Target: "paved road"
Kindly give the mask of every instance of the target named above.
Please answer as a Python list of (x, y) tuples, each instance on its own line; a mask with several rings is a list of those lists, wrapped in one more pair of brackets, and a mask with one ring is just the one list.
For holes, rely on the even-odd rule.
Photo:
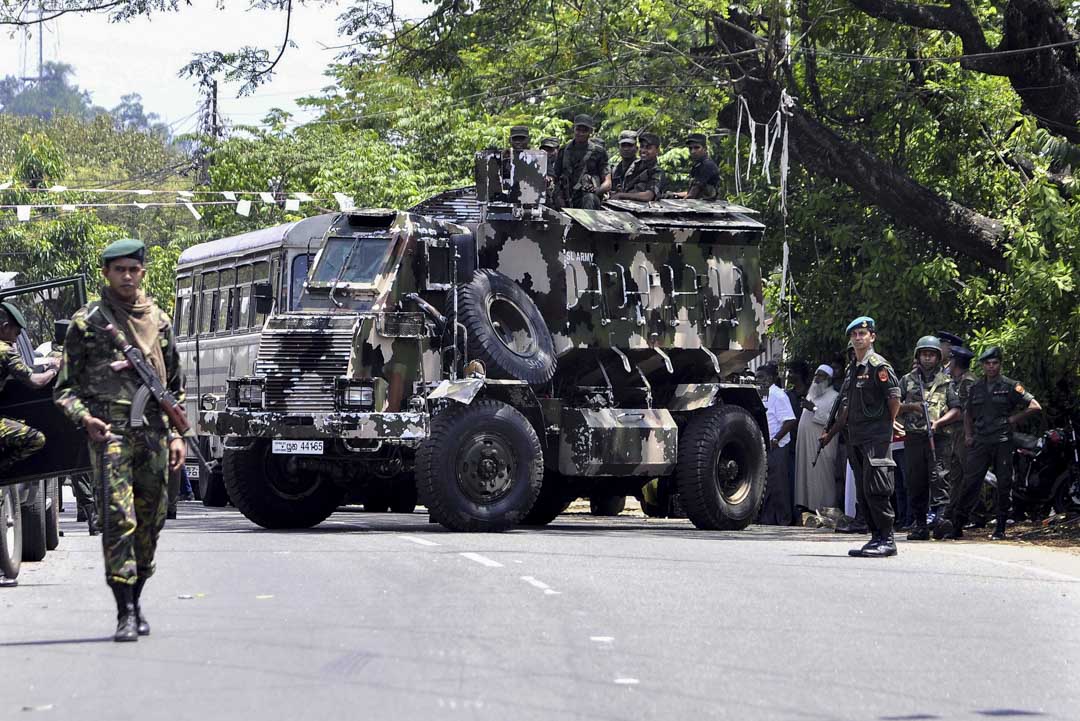
[(0, 589), (0, 719), (434, 719), (852, 719), (1080, 718), (1080, 556), (1060, 551), (987, 543), (904, 544), (896, 560), (849, 559), (851, 539), (820, 531), (758, 528), (742, 533), (701, 534), (684, 521), (564, 517), (548, 529), (492, 535), (451, 534), (425, 522), (427, 517), (341, 512), (312, 532), (284, 533), (258, 531), (236, 512), (185, 504), (162, 538), (159, 573), (147, 587), (145, 603), (154, 634), (136, 644), (112, 644), (112, 599), (102, 581), (99, 544), (65, 514), (66, 538), (45, 563), (25, 565), (18, 589)]

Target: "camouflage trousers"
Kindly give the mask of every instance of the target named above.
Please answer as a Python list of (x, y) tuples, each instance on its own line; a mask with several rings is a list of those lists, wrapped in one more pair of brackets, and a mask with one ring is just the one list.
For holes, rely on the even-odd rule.
[(0, 471), (6, 470), (17, 462), (35, 453), (43, 448), (46, 440), (43, 433), (17, 420), (0, 417)]
[(90, 443), (90, 453), (97, 493), (106, 495), (99, 505), (101, 519), (106, 581), (111, 585), (135, 583), (138, 578), (149, 578), (155, 571), (154, 558), (159, 535), (165, 523), (167, 506), (167, 440), (164, 431), (126, 431), (107, 443)]

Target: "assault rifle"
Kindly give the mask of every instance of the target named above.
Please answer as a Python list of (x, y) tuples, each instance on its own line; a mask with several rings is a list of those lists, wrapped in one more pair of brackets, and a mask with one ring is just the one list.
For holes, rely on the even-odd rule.
[(916, 370), (915, 374), (919, 383), (922, 413), (926, 426), (935, 479), (938, 471), (938, 464), (936, 452), (936, 445), (932, 428), (932, 424), (929, 413), (929, 407), (926, 395), (925, 386), (921, 375), (921, 371)]
[(118, 349), (123, 353), (125, 360), (111, 365), (112, 370), (117, 371), (133, 369), (141, 381), (141, 385), (132, 399), (130, 422), (131, 427), (142, 427), (145, 423), (144, 415), (146, 406), (151, 397), (155, 399), (171, 425), (184, 439), (200, 466), (200, 473), (210, 474), (208, 465), (191, 434), (191, 426), (182, 405), (165, 386), (142, 352), (130, 343), (120, 331), (111, 315), (101, 304), (95, 308), (100, 311), (107, 323), (104, 329)]

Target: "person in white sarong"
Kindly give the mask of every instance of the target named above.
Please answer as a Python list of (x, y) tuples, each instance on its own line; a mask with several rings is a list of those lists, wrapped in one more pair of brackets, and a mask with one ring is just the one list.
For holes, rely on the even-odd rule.
[(812, 385), (804, 402), (798, 426), (796, 456), (795, 504), (811, 511), (837, 506), (836, 482), (834, 477), (838, 440), (835, 435), (830, 443), (822, 450), (816, 464), (811, 466), (818, 451), (818, 440), (827, 422), (838, 393), (832, 386), (833, 369), (828, 365), (822, 364), (816, 369)]

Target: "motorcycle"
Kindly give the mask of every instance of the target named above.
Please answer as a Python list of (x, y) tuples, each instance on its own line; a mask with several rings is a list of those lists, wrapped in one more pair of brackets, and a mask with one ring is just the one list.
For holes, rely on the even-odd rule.
[(1024, 434), (1013, 434), (1016, 445), (1014, 457), (1014, 483), (1013, 488), (1014, 508), (1033, 518), (1045, 517), (1051, 508), (1057, 513), (1080, 510), (1080, 446), (1073, 421), (1068, 418), (1064, 427), (1050, 429), (1040, 436), (1031, 436)]

